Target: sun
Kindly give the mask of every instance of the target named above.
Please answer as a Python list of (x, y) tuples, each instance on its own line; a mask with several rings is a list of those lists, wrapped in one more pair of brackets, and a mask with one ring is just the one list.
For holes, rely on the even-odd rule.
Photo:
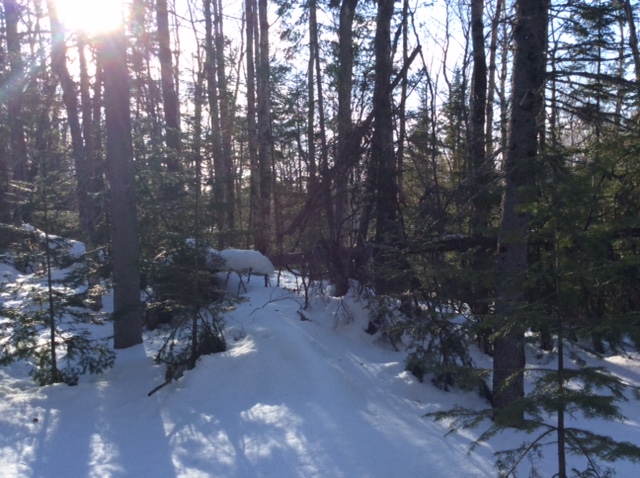
[(123, 9), (122, 0), (54, 0), (57, 10), (58, 16), (61, 22), (67, 29), (77, 31), (82, 31), (86, 33), (100, 33), (114, 29), (123, 23)]

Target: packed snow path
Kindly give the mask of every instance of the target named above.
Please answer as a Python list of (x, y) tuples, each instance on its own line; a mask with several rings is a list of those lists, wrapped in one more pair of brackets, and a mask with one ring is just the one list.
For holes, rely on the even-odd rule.
[(201, 358), (196, 368), (149, 398), (146, 394), (163, 380), (163, 367), (154, 365), (151, 359), (161, 338), (149, 333), (143, 345), (119, 352), (115, 368), (98, 377), (83, 377), (77, 387), (62, 385), (37, 388), (26, 378), (17, 378), (19, 365), (1, 370), (0, 439), (0, 476), (7, 477), (236, 477), (422, 477), (450, 477), (452, 468), (463, 471), (462, 476), (490, 476), (493, 466), (489, 456), (466, 456), (468, 440), (454, 436), (445, 438), (446, 428), (421, 416), (435, 409), (429, 402), (445, 401), (442, 393), (404, 373), (403, 356), (363, 332), (366, 313), (357, 301), (347, 303), (355, 320), (345, 324), (337, 300), (327, 298), (315, 301), (303, 321), (298, 312), (303, 301), (297, 294), (278, 287), (265, 288), (260, 280), (250, 281), (248, 298), (227, 316), (229, 351)]

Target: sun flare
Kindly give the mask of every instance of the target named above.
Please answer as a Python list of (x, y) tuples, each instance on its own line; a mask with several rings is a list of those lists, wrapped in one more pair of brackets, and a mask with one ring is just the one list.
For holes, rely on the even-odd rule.
[(65, 27), (71, 30), (82, 31), (89, 33), (98, 33), (107, 31), (115, 28), (123, 22), (123, 11), (122, 0), (55, 0), (59, 19)]

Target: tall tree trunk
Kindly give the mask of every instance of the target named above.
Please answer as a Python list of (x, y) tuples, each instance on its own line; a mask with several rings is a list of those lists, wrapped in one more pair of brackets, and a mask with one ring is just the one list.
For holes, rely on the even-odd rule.
[[(11, 211), (7, 196), (9, 187), (10, 176), (9, 173), (9, 139), (3, 127), (0, 131), (0, 223), (9, 223), (11, 220)], [(7, 79), (4, 73), (6, 66), (6, 53), (1, 42), (0, 45), (0, 91), (6, 91), (7, 85)], [(0, 108), (0, 121), (5, 124), (8, 120), (6, 113), (4, 108)]]
[[(511, 100), (510, 133), (505, 160), (505, 186), (499, 230), (497, 268), (496, 315), (504, 320), (505, 327), (494, 343), (493, 388), (495, 409), (503, 409), (524, 396), (524, 326), (521, 317), (527, 307), (524, 292), (527, 268), (528, 234), (530, 215), (523, 207), (533, 199), (532, 189), (537, 165), (539, 121), (543, 112), (546, 57), (545, 51), (548, 22), (549, 0), (517, 0), (514, 33), (514, 56)], [(517, 421), (521, 417), (512, 417)]]
[[(631, 0), (622, 0), (622, 2), (629, 29), (629, 44), (632, 54), (634, 65), (635, 75), (636, 81), (640, 84), (640, 49), (639, 49), (636, 25), (631, 4)], [(640, 91), (640, 85), (637, 87)]]
[[(10, 77), (6, 83), (11, 86), (11, 90), (7, 97), (7, 107), (9, 120), (11, 155), (10, 166), (14, 180), (21, 181), (28, 181), (27, 151), (25, 138), (24, 123), (22, 111), (22, 87), (24, 79), (24, 66), (22, 58), (20, 37), (18, 26), (20, 16), (18, 2), (14, 0), (3, 0), (6, 31), (7, 50), (11, 72)], [(22, 211), (18, 210), (16, 220), (28, 220), (28, 217), (22, 215)]]
[(496, 60), (497, 56), (499, 29), (500, 22), (505, 6), (505, 0), (497, 0), (495, 13), (491, 23), (491, 31), (489, 51), (489, 61), (488, 76), (487, 97), (486, 128), (486, 156), (491, 159), (494, 154), (493, 127), (493, 115), (494, 101), (496, 89), (496, 76), (497, 64)]
[[(400, 103), (398, 109), (399, 132), (398, 136), (397, 167), (397, 183), (399, 199), (401, 203), (404, 201), (404, 162), (406, 134), (406, 108), (408, 89), (408, 68), (402, 71)], [(409, 5), (408, 0), (403, 0), (402, 13), (402, 55), (403, 65), (407, 64), (409, 56), (408, 49), (408, 38), (409, 34), (408, 29)]]
[(308, 100), (307, 117), (308, 168), (308, 190), (311, 195), (317, 194), (316, 188), (317, 184), (317, 170), (316, 155), (315, 132), (315, 72), (316, 44), (313, 37), (317, 35), (316, 4), (316, 0), (309, 0), (309, 55), (307, 75)]
[[(331, 200), (331, 183), (329, 176), (328, 148), (323, 93), (322, 73), (320, 58), (320, 47), (317, 16), (317, 0), (312, 0), (309, 4), (309, 49), (308, 82), (309, 105), (307, 131), (309, 147), (308, 155), (309, 159), (308, 164), (309, 179), (308, 190), (312, 201), (318, 201), (317, 196), (323, 197), (325, 216), (320, 215), (320, 211), (313, 215), (314, 229), (315, 233), (324, 236), (323, 229), (323, 220), (328, 227), (330, 239), (335, 236), (334, 212)], [(320, 147), (318, 160), (316, 136), (319, 132)], [(330, 271), (330, 280), (334, 279)], [(316, 130), (316, 117), (318, 121)]]
[(160, 64), (164, 116), (165, 124), (166, 143), (168, 151), (165, 162), (169, 172), (180, 172), (180, 153), (181, 149), (179, 101), (174, 82), (168, 12), (167, 0), (156, 0), (156, 17), (158, 32), (158, 56)]
[(509, 53), (511, 49), (511, 40), (508, 27), (507, 22), (502, 22), (501, 54), (500, 75), (500, 87), (498, 91), (500, 102), (500, 149), (505, 156), (508, 146), (509, 102), (507, 90), (507, 82), (509, 66)]
[(272, 239), (273, 233), (271, 199), (272, 201), (272, 183), (273, 179), (272, 162), (271, 107), (269, 40), (269, 24), (267, 14), (267, 0), (258, 0), (259, 26), (259, 60), (257, 72), (258, 90), (258, 135), (260, 182), (260, 226), (256, 240), (256, 248), (263, 253), (268, 253)]
[(78, 41), (80, 76), (80, 92), (82, 119), (82, 133), (84, 141), (84, 159), (86, 163), (88, 178), (86, 187), (88, 198), (90, 202), (85, 213), (88, 224), (92, 227), (91, 236), (91, 244), (96, 245), (100, 244), (100, 235), (98, 224), (103, 213), (103, 205), (97, 198), (105, 189), (104, 178), (104, 166), (101, 155), (101, 128), (99, 119), (101, 105), (100, 101), (101, 93), (101, 74), (100, 65), (96, 62), (95, 68), (96, 72), (94, 82), (94, 95), (92, 100), (90, 90), (90, 81), (86, 55), (87, 43), (84, 34), (78, 34)]
[[(329, 150), (327, 137), (325, 111), (322, 79), (323, 75), (320, 59), (320, 46), (317, 19), (317, 11), (314, 9), (315, 25), (315, 30), (311, 36), (311, 40), (315, 43), (314, 51), (315, 55), (315, 67), (317, 98), (318, 120), (320, 139), (320, 172), (325, 180), (321, 183), (325, 184), (322, 193), (327, 199), (325, 202), (325, 209), (327, 216), (327, 221), (330, 237), (335, 237), (335, 226), (333, 205), (329, 199), (331, 195), (331, 183), (329, 180)], [(314, 5), (317, 10), (317, 3)]]
[(487, 101), (487, 69), (484, 44), (484, 37), (483, 16), (484, 0), (471, 0), (471, 30), (473, 66), (471, 92), (468, 155), (471, 190), (471, 201), (472, 207), (470, 223), (471, 235), (481, 234), (487, 226), (492, 205), (488, 194), (492, 179), (493, 166), (486, 156), (485, 145), (485, 117)]
[[(78, 114), (79, 108), (76, 90), (76, 85), (68, 70), (66, 61), (66, 42), (64, 29), (58, 18), (55, 3), (51, 0), (47, 1), (50, 20), (52, 39), (51, 56), (52, 68), (59, 79), (63, 94), (63, 100), (67, 114), (69, 130), (72, 143), (72, 152), (76, 174), (76, 194), (78, 202), (80, 223), (84, 238), (90, 249), (97, 245), (95, 236), (97, 215), (92, 197), (94, 191), (90, 190), (92, 172), (83, 140), (83, 132)], [(81, 80), (85, 81), (86, 67), (84, 59), (84, 51), (80, 51), (81, 63)]]
[(246, 53), (247, 63), (246, 67), (247, 71), (247, 145), (249, 158), (250, 176), (249, 223), (249, 228), (255, 245), (255, 238), (259, 224), (260, 178), (260, 173), (258, 159), (258, 139), (256, 117), (256, 96), (255, 87), (256, 83), (255, 76), (255, 38), (257, 35), (257, 7), (256, 0), (246, 0), (246, 22), (247, 48)]
[(351, 98), (352, 94), (352, 82), (354, 54), (353, 49), (353, 22), (358, 0), (342, 0), (339, 23), (338, 68), (338, 101), (337, 134), (338, 138), (337, 153), (335, 161), (335, 203), (333, 247), (335, 248), (342, 270), (336, 269), (336, 277), (332, 278), (335, 286), (335, 296), (342, 296), (346, 294), (349, 288), (348, 279), (348, 265), (340, 255), (340, 251), (346, 246), (347, 228), (347, 189), (349, 177), (349, 168), (350, 158), (357, 153), (360, 144), (354, 144)]
[(226, 196), (225, 191), (225, 172), (222, 147), (222, 137), (220, 127), (220, 119), (218, 98), (219, 94), (218, 87), (218, 77), (216, 73), (217, 68), (213, 29), (212, 0), (205, 0), (206, 52), (207, 89), (210, 112), (212, 145), (211, 152), (213, 159), (215, 177), (213, 187), (215, 205), (214, 205), (216, 221), (219, 236), (218, 247), (223, 248), (225, 244), (224, 238), (226, 225), (226, 214), (224, 210)]
[(215, 52), (217, 64), (218, 86), (218, 96), (220, 116), (220, 129), (222, 138), (222, 152), (225, 176), (224, 180), (225, 184), (226, 200), (226, 220), (227, 228), (231, 230), (235, 228), (235, 203), (236, 199), (235, 188), (235, 165), (234, 165), (232, 144), (233, 132), (232, 109), (230, 103), (229, 92), (227, 86), (227, 81), (224, 46), (225, 42), (223, 24), (222, 4), (221, 0), (214, 0), (213, 5), (214, 27), (214, 36)]
[(103, 137), (103, 129), (100, 122), (102, 106), (104, 75), (100, 54), (96, 54), (95, 61), (95, 77), (93, 87), (93, 103), (91, 106), (92, 112), (83, 109), (83, 122), (85, 121), (84, 116), (92, 118), (91, 144), (92, 156), (92, 161), (94, 165), (94, 188), (96, 192), (105, 191), (104, 185), (106, 164), (102, 149)]
[(113, 266), (114, 294), (114, 348), (126, 348), (142, 342), (142, 308), (140, 297), (139, 244), (134, 174), (131, 123), (129, 107), (129, 84), (126, 49), (126, 40), (123, 29), (118, 29), (100, 39), (99, 53), (104, 71), (104, 94), (106, 129), (107, 169), (110, 187), (111, 233), (111, 246)]
[(398, 201), (397, 176), (397, 165), (394, 147), (394, 137), (391, 89), (391, 78), (393, 71), (391, 48), (391, 21), (394, 11), (395, 0), (378, 0), (377, 22), (374, 42), (375, 54), (375, 80), (373, 98), (374, 129), (371, 144), (371, 162), (375, 177), (370, 179), (374, 181), (375, 187), (376, 229), (375, 240), (378, 250), (375, 256), (376, 275), (375, 280), (377, 290), (381, 293), (386, 293), (403, 287), (397, 277), (393, 277), (400, 266), (397, 250), (403, 238), (403, 230)]
[[(0, 131), (0, 223), (9, 223), (11, 220), (11, 212), (7, 196), (9, 185), (9, 172), (8, 165), (6, 161), (8, 150), (8, 142), (5, 137), (4, 132)], [(4, 83), (0, 80), (0, 89)]]
[[(469, 229), (472, 236), (480, 236), (484, 234), (490, 223), (490, 216), (494, 205), (492, 199), (491, 191), (494, 178), (494, 170), (493, 161), (486, 155), (485, 144), (487, 138), (485, 130), (485, 116), (487, 108), (487, 69), (484, 44), (484, 33), (483, 18), (484, 0), (472, 0), (471, 7), (471, 32), (473, 67), (471, 83), (470, 116), (467, 147), (468, 175), (471, 210)], [(489, 301), (490, 293), (485, 280), (479, 279), (472, 282), (471, 286), (469, 303), (474, 314), (480, 319), (484, 318), (489, 311)], [(487, 256), (486, 251), (478, 250), (470, 258), (469, 265), (473, 272), (475, 277), (481, 278), (491, 267), (492, 258)], [(486, 352), (490, 350), (489, 344), (485, 339), (484, 334), (480, 334)]]

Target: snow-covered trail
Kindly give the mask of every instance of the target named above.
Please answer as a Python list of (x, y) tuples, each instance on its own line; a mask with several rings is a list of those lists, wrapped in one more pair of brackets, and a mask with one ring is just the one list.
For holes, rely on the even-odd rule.
[[(241, 305), (231, 316), (242, 336), (227, 353), (202, 359), (206, 365), (188, 374), (178, 392), (168, 396), (164, 416), (173, 440), (184, 444), (185, 450), (174, 455), (177, 468), (188, 474), (198, 471), (211, 476), (294, 476), (307, 477), (424, 476), (426, 469), (432, 477), (451, 476), (451, 466), (465, 455), (469, 443), (443, 438), (444, 428), (420, 417), (427, 411), (434, 391), (417, 382), (403, 371), (402, 354), (372, 343), (371, 337), (365, 334), (361, 322), (337, 327), (327, 310), (312, 310), (305, 314), (310, 320), (302, 320), (297, 312), (299, 299), (283, 289), (253, 289), (250, 302)], [(199, 393), (209, 398), (205, 409), (193, 410), (192, 422), (174, 423), (173, 415), (184, 419), (184, 405), (199, 400)], [(464, 476), (486, 476), (491, 473), (492, 463), (480, 461), (465, 467)], [(204, 435), (208, 437), (207, 446), (197, 454), (189, 453)]]
[(202, 358), (196, 368), (148, 398), (147, 393), (163, 380), (164, 370), (149, 359), (157, 345), (149, 335), (145, 345), (119, 352), (115, 368), (98, 377), (84, 377), (77, 387), (55, 386), (40, 389), (17, 377), (15, 366), (0, 375), (0, 476), (5, 477), (344, 477), (483, 477), (495, 475), (489, 447), (467, 456), (469, 440), (461, 435), (444, 436), (447, 428), (421, 416), (446, 404), (465, 402), (466, 396), (446, 394), (418, 381), (404, 371), (403, 356), (365, 333), (366, 315), (358, 302), (348, 302), (354, 321), (344, 324), (333, 316), (339, 301), (327, 298), (313, 302), (303, 321), (298, 313), (302, 298), (280, 287), (265, 288), (259, 281), (251, 280), (247, 299), (228, 315), (229, 351)]

